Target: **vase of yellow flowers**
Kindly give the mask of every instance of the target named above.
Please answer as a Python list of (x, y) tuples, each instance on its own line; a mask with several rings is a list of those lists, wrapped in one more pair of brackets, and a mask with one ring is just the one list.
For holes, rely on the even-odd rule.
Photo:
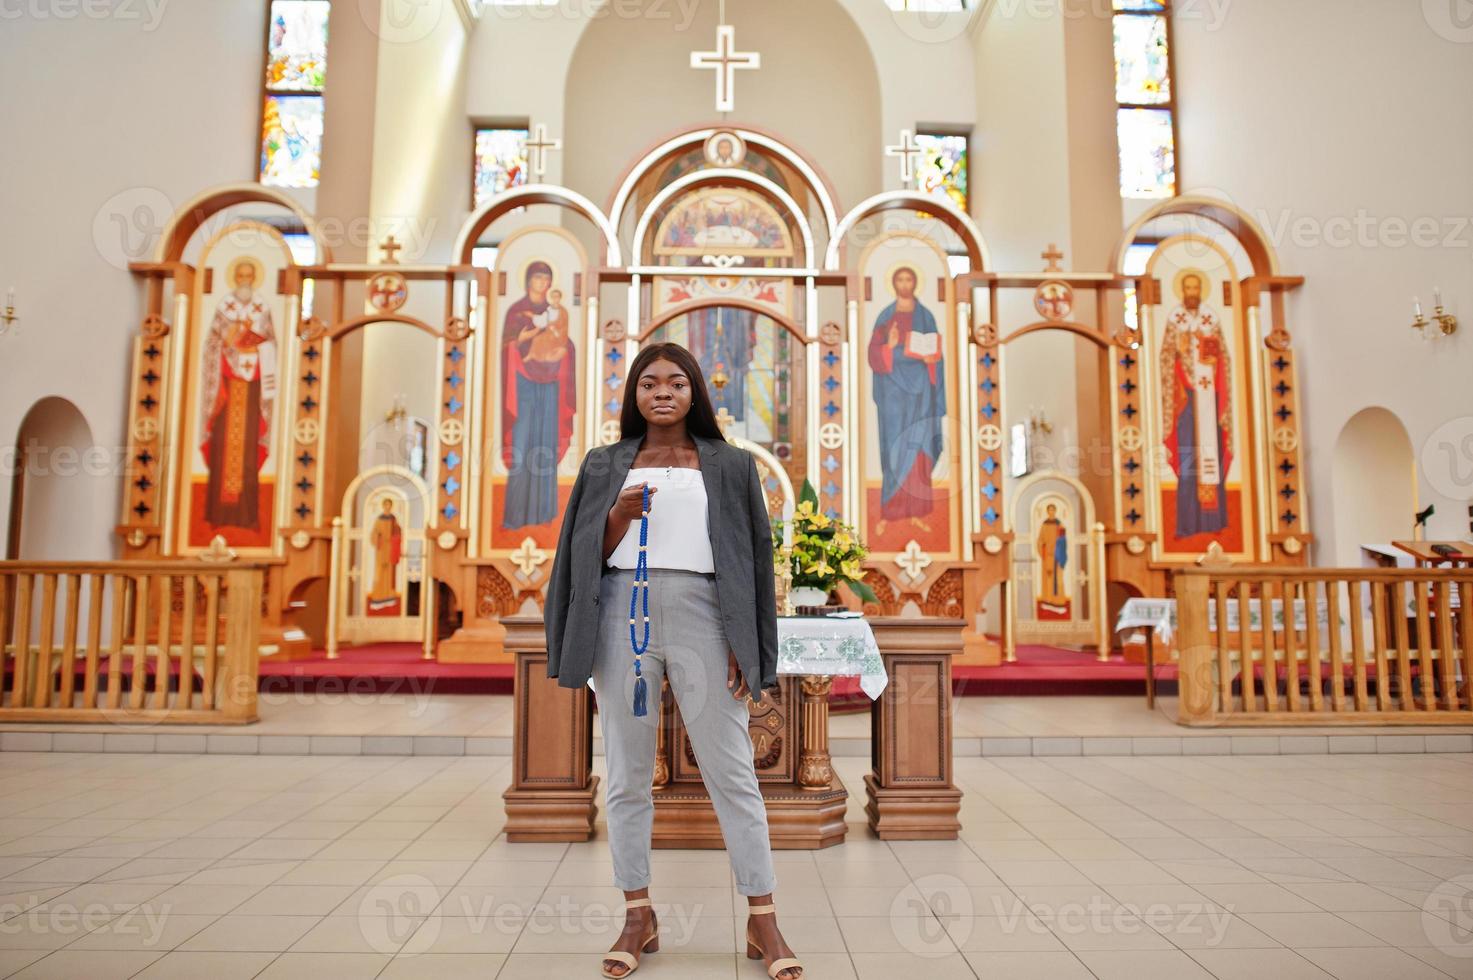
[(863, 580), (862, 563), (868, 553), (852, 525), (834, 519), (820, 511), (816, 491), (806, 478), (791, 520), (791, 540), (784, 546), (783, 520), (773, 520), (774, 550), (780, 563), (786, 560), (791, 575), (788, 596), (800, 615), (810, 611), (815, 615), (842, 605), (836, 587), (842, 582), (863, 602), (877, 602), (876, 594)]

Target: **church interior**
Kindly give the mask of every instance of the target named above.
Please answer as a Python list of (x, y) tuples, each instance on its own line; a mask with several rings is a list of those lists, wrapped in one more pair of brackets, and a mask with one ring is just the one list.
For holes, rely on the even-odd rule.
[[(0, 242), (0, 515), (0, 977), (543, 976), (591, 969), (623, 920), (609, 862), (597, 693), (549, 681), (543, 614), (564, 511), (586, 453), (617, 442), (629, 364), (644, 345), (674, 340), (696, 357), (724, 439), (752, 454), (775, 532), (780, 687), (751, 710), (754, 764), (768, 809), (785, 929), (809, 976), (870, 978), (917, 966), (944, 977), (1473, 977), (1473, 323), (1473, 16), (1459, 0), (429, 0), (29, 1), (0, 7), (8, 238)], [(669, 690), (656, 699), (654, 899), (675, 929), (641, 968), (668, 976), (753, 977), (719, 823)], [(863, 548), (844, 573), (794, 556), (800, 520)]]

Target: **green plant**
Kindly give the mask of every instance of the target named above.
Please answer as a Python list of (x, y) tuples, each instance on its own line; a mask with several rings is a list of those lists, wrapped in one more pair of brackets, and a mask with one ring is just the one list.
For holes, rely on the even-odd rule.
[[(817, 493), (806, 477), (791, 522), (791, 583), (793, 587), (815, 586), (827, 593), (842, 582), (864, 602), (877, 602), (877, 595), (863, 580), (862, 563), (868, 553), (852, 525), (831, 518), (820, 511)], [(780, 562), (783, 546), (783, 522), (780, 517), (772, 520), (775, 554)]]

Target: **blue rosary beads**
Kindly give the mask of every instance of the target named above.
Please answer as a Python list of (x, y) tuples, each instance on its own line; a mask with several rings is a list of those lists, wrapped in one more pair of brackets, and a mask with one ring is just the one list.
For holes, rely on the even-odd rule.
[[(631, 647), (634, 654), (634, 670), (636, 679), (633, 696), (633, 715), (646, 716), (647, 684), (641, 672), (641, 656), (648, 647), (650, 632), (649, 599), (649, 575), (647, 559), (648, 538), (649, 490), (647, 483), (643, 489), (639, 544), (635, 580), (631, 591), (629, 621)], [(643, 603), (642, 614), (644, 627), (642, 641), (636, 638), (636, 605), (642, 590)]]

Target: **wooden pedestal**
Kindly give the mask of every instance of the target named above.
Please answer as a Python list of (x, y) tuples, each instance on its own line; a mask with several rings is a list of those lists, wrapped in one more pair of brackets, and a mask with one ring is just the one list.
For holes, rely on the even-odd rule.
[[(845, 839), (848, 790), (835, 775), (828, 787), (816, 790), (768, 782), (759, 784), (766, 803), (770, 841), (772, 849), (818, 849), (842, 843)], [(714, 808), (703, 786), (658, 787), (654, 792), (655, 804), (653, 846), (657, 848), (724, 848), (724, 842)]]
[(872, 772), (865, 777), (869, 826), (882, 839), (957, 839), (960, 830), (959, 814), (961, 794), (953, 782), (951, 656), (961, 648), (963, 620), (884, 618), (870, 619), (890, 681), (872, 709)]
[(506, 802), (506, 835), (511, 842), (573, 842), (590, 840), (594, 834), (598, 777), (592, 774), (592, 702), (588, 688), (565, 688), (546, 676), (547, 655), (541, 617), (515, 617), (504, 620), (509, 646), (515, 650), (513, 764), (512, 782), (503, 795)]
[[(824, 676), (779, 677), (779, 697), (766, 707), (755, 709), (751, 721), (754, 752), (762, 758), (758, 780), (766, 805), (770, 842), (773, 849), (818, 849), (842, 843), (846, 835), (847, 789), (833, 771), (828, 746), (828, 698), (832, 678)], [(655, 759), (653, 847), (662, 848), (721, 848), (725, 846), (713, 804), (694, 764), (693, 750), (687, 757), (681, 718), (667, 687), (660, 701), (661, 721)]]

